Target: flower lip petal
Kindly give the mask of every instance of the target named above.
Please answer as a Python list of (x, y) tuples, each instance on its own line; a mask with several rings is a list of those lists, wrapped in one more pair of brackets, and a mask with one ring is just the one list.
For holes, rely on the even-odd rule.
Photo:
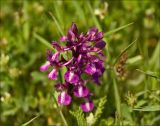
[(53, 80), (57, 79), (58, 73), (56, 69), (54, 69), (48, 74), (48, 78), (52, 80)]
[(87, 74), (92, 75), (96, 72), (96, 68), (94, 64), (87, 64), (85, 70), (85, 71)]
[(47, 71), (50, 65), (50, 62), (48, 61), (40, 67), (40, 71), (42, 72)]
[(64, 76), (65, 80), (70, 83), (73, 84), (75, 84), (76, 86), (76, 84), (79, 80), (79, 76), (72, 71), (67, 71)]
[(89, 94), (89, 90), (84, 86), (80, 85), (80, 86), (75, 87), (74, 91), (74, 95), (77, 97), (85, 97)]
[(93, 110), (94, 106), (94, 103), (92, 101), (88, 101), (84, 103), (83, 103), (80, 105), (81, 109), (85, 112), (89, 112)]
[(70, 104), (72, 99), (70, 95), (69, 95), (64, 91), (62, 92), (61, 93), (58, 97), (58, 103), (61, 105), (69, 105)]

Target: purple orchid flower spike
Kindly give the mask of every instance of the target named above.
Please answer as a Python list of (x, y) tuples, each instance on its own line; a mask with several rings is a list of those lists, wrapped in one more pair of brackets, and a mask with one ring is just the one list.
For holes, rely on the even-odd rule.
[[(63, 66), (67, 69), (63, 76), (65, 81), (64, 83), (57, 83), (55, 86), (56, 90), (60, 93), (58, 97), (58, 103), (61, 105), (70, 105), (73, 96), (85, 99), (85, 102), (80, 105), (81, 109), (85, 112), (89, 112), (93, 110), (94, 106), (94, 104), (92, 100), (91, 102), (90, 96), (89, 85), (86, 85), (88, 81), (91, 81), (95, 83), (100, 84), (100, 78), (104, 72), (105, 70), (104, 63), (105, 57), (103, 54), (102, 50), (106, 45), (106, 44), (103, 40), (103, 32), (99, 32), (97, 28), (95, 27), (90, 28), (87, 33), (79, 33), (77, 27), (75, 23), (72, 23), (71, 27), (70, 28), (67, 33), (67, 35), (60, 37), (60, 41), (65, 42), (66, 46), (61, 46), (59, 42), (53, 41), (52, 44), (53, 48), (57, 51), (53, 54), (51, 50), (47, 51), (47, 62), (43, 65), (40, 67), (40, 71), (46, 71), (51, 67), (52, 67), (52, 71), (48, 74), (48, 78), (52, 80), (56, 80), (58, 76), (58, 72)], [(69, 52), (71, 52), (71, 56), (65, 57), (63, 56), (65, 55)], [(84, 74), (88, 76), (87, 80), (83, 79), (83, 74)]]

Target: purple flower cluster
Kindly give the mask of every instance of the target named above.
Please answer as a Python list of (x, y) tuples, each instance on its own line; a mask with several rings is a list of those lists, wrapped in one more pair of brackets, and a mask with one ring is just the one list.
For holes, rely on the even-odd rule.
[[(47, 51), (47, 62), (43, 65), (40, 67), (40, 71), (46, 71), (51, 67), (53, 68), (52, 69), (48, 76), (49, 79), (53, 80), (57, 79), (59, 69), (63, 67), (64, 67), (68, 68), (64, 75), (65, 83), (59, 83), (55, 85), (55, 87), (60, 93), (58, 97), (58, 103), (61, 105), (68, 105), (71, 103), (72, 99), (71, 95), (73, 95), (79, 98), (84, 98), (84, 101), (80, 106), (83, 111), (86, 112), (92, 111), (94, 107), (94, 103), (91, 100), (91, 94), (89, 90), (86, 85), (89, 80), (91, 80), (96, 83), (100, 85), (99, 79), (102, 75), (105, 69), (104, 66), (104, 60), (105, 58), (101, 50), (105, 47), (106, 43), (102, 40), (103, 38), (103, 33), (98, 31), (98, 29), (94, 27), (90, 28), (88, 32), (84, 34), (84, 33), (79, 34), (78, 31), (76, 24), (73, 23), (71, 27), (68, 31), (67, 36), (62, 36), (60, 39), (61, 42), (65, 42), (66, 46), (65, 47), (61, 46), (60, 46), (58, 42), (52, 42), (53, 48), (54, 48), (58, 51), (57, 52), (53, 54), (51, 50)], [(67, 59), (61, 54), (66, 54), (66, 56), (68, 52), (71, 52), (72, 57)], [(82, 75), (86, 75), (88, 79), (83, 80)]]

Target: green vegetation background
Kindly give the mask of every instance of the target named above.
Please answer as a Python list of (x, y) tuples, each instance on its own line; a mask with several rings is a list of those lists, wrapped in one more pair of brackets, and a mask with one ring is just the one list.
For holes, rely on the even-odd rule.
[[(1, 107), (0, 111), (1, 115), (0, 124), (2, 126), (18, 126), (34, 118), (37, 114), (40, 115), (28, 125), (38, 126), (55, 125), (55, 126), (64, 125), (53, 97), (55, 95), (53, 85), (57, 82), (48, 80), (47, 73), (41, 73), (39, 70), (40, 65), (44, 63), (46, 59), (47, 42), (58, 40), (61, 34), (66, 33), (72, 22), (76, 23), (80, 32), (86, 32), (89, 27), (96, 26), (105, 33), (105, 39), (107, 42), (107, 46), (105, 50), (105, 54), (107, 58), (106, 63), (106, 71), (101, 80), (101, 86), (98, 86), (91, 83), (89, 87), (95, 95), (93, 99), (95, 103), (95, 107), (93, 114), (85, 113), (84, 115), (88, 125), (92, 125), (96, 111), (101, 111), (99, 116), (95, 123), (98, 126), (117, 125), (140, 126), (153, 125), (157, 126), (160, 122), (160, 72), (159, 74), (160, 68), (160, 28), (157, 20), (160, 19), (159, 2), (146, 0), (135, 0), (131, 1), (127, 0), (96, 0), (92, 1), (78, 0), (43, 0), (39, 1), (33, 0), (1, 0), (0, 5), (1, 9), (0, 14), (0, 46), (1, 50), (0, 67), (0, 95)], [(69, 110), (76, 113), (78, 106), (78, 102), (74, 101), (71, 106), (62, 108), (63, 115), (69, 126), (74, 126), (78, 125), (74, 117)], [(127, 46), (137, 39), (137, 41), (121, 56), (114, 68), (114, 63), (116, 59)], [(122, 73), (116, 72), (118, 68), (119, 62), (126, 54), (128, 58), (126, 62), (121, 67)], [(102, 106), (98, 107), (103, 110), (97, 110), (100, 97), (106, 100), (104, 96), (107, 96), (107, 102)], [(112, 32), (115, 29), (133, 22), (133, 24), (116, 32)]]

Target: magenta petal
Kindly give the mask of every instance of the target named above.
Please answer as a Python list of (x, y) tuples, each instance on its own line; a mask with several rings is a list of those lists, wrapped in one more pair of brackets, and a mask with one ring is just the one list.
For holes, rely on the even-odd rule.
[(103, 32), (99, 32), (98, 34), (97, 32), (96, 39), (97, 40), (99, 40), (103, 38)]
[(67, 71), (64, 76), (65, 80), (70, 83), (75, 84), (79, 81), (79, 76), (73, 72), (71, 71)]
[(95, 35), (98, 31), (99, 30), (95, 27), (93, 27), (89, 29), (88, 34), (90, 34)]
[(79, 64), (82, 58), (82, 55), (80, 54), (77, 59), (77, 60)]
[(67, 37), (66, 36), (62, 36), (60, 39), (60, 41), (64, 42), (67, 41)]
[(71, 96), (69, 95), (64, 91), (58, 96), (58, 103), (61, 105), (69, 105), (71, 102)]
[(69, 29), (67, 36), (69, 41), (74, 42), (76, 38), (75, 34), (70, 30)]
[(71, 30), (73, 33), (77, 35), (78, 33), (78, 29), (75, 23), (72, 23)]
[(57, 53), (53, 54), (51, 59), (52, 61), (56, 61), (57, 63), (59, 56), (59, 52), (55, 52)]
[(40, 71), (43, 71), (41, 72), (46, 71), (47, 71), (50, 65), (50, 62), (48, 61), (40, 67)]
[(54, 69), (48, 74), (48, 78), (52, 80), (55, 80), (57, 78), (58, 74), (57, 70), (55, 69)]
[(89, 94), (89, 90), (84, 86), (77, 86), (74, 90), (74, 95), (77, 97), (84, 97), (88, 95)]
[(90, 75), (94, 74), (96, 72), (96, 68), (94, 64), (87, 64), (86, 69), (85, 67), (85, 72)]
[(61, 66), (65, 66), (69, 64), (73, 61), (74, 58), (72, 57), (70, 60), (61, 65)]
[(105, 47), (106, 43), (103, 41), (98, 41), (95, 45), (95, 47), (100, 48), (98, 49), (103, 49)]
[(94, 106), (94, 103), (92, 101), (88, 101), (88, 102), (83, 103), (80, 105), (81, 109), (85, 112), (89, 112), (93, 110)]

